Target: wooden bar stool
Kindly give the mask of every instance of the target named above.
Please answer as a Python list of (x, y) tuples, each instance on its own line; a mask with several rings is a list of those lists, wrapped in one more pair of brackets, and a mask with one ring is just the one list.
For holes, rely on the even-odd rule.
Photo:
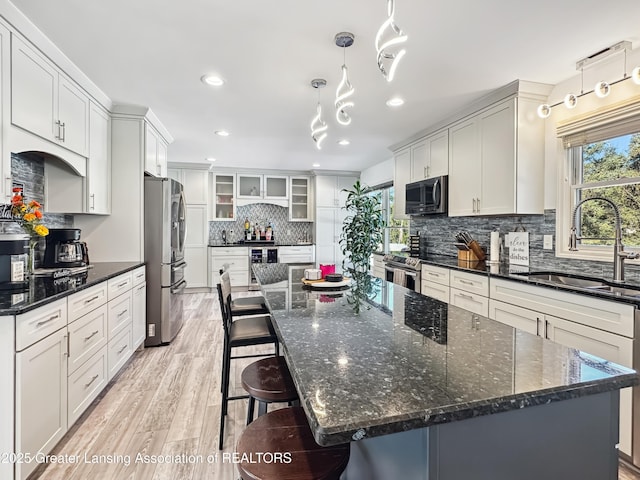
[[(304, 410), (300, 407), (289, 407), (270, 412), (258, 418), (245, 429), (238, 442), (236, 452), (250, 461), (238, 463), (238, 470), (242, 480), (278, 480), (286, 478), (300, 480), (337, 480), (346, 468), (350, 454), (350, 444), (322, 447), (317, 444), (309, 427)], [(276, 461), (276, 455), (290, 454), (290, 461)], [(250, 463), (259, 451), (264, 460), (260, 462)], [(264, 454), (273, 452), (272, 459)]]
[(255, 404), (256, 399), (259, 403), (258, 416), (261, 416), (267, 412), (267, 403), (286, 402), (290, 404), (298, 399), (298, 397), (296, 389), (285, 360), (282, 356), (265, 358), (257, 361), (244, 368), (241, 375), (242, 386), (250, 394), (247, 413), (247, 426), (253, 421)]

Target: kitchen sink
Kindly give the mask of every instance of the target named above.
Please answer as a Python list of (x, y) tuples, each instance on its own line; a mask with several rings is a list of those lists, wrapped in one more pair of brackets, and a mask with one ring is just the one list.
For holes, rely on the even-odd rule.
[(640, 287), (633, 287), (621, 285), (617, 285), (612, 282), (601, 279), (586, 277), (578, 275), (565, 274), (554, 272), (524, 272), (516, 274), (524, 276), (535, 282), (547, 283), (566, 287), (570, 289), (595, 291), (616, 296), (624, 296), (640, 298)]

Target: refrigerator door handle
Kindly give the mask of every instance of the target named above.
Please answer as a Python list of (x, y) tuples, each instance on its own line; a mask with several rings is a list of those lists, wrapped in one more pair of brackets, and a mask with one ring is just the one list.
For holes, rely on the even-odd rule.
[(183, 260), (173, 265), (172, 266), (172, 270), (174, 270), (186, 267), (187, 266), (187, 262)]
[(177, 294), (184, 290), (187, 284), (186, 280), (182, 280), (178, 285), (179, 286), (173, 287), (170, 290), (171, 295), (172, 294)]

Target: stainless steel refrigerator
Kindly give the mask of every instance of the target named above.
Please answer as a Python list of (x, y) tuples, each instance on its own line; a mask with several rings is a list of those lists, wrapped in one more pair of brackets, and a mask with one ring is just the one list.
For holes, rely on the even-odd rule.
[(147, 277), (147, 334), (145, 346), (154, 346), (171, 343), (183, 325), (183, 291), (187, 284), (183, 274), (186, 264), (184, 257), (184, 247), (186, 232), (185, 214), (186, 210), (182, 184), (170, 178), (145, 177), (144, 211), (145, 225), (145, 257)]

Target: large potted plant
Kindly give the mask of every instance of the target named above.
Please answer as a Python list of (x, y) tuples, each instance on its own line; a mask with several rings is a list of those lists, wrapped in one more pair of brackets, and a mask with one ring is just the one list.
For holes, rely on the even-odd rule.
[(343, 190), (348, 194), (344, 208), (348, 211), (344, 221), (340, 238), (341, 249), (344, 255), (343, 266), (343, 271), (355, 281), (351, 290), (352, 296), (350, 303), (354, 304), (357, 313), (360, 309), (360, 303), (373, 294), (373, 285), (369, 275), (371, 254), (378, 249), (382, 241), (385, 224), (382, 208), (379, 196), (371, 194), (371, 189), (357, 181), (350, 190)]

